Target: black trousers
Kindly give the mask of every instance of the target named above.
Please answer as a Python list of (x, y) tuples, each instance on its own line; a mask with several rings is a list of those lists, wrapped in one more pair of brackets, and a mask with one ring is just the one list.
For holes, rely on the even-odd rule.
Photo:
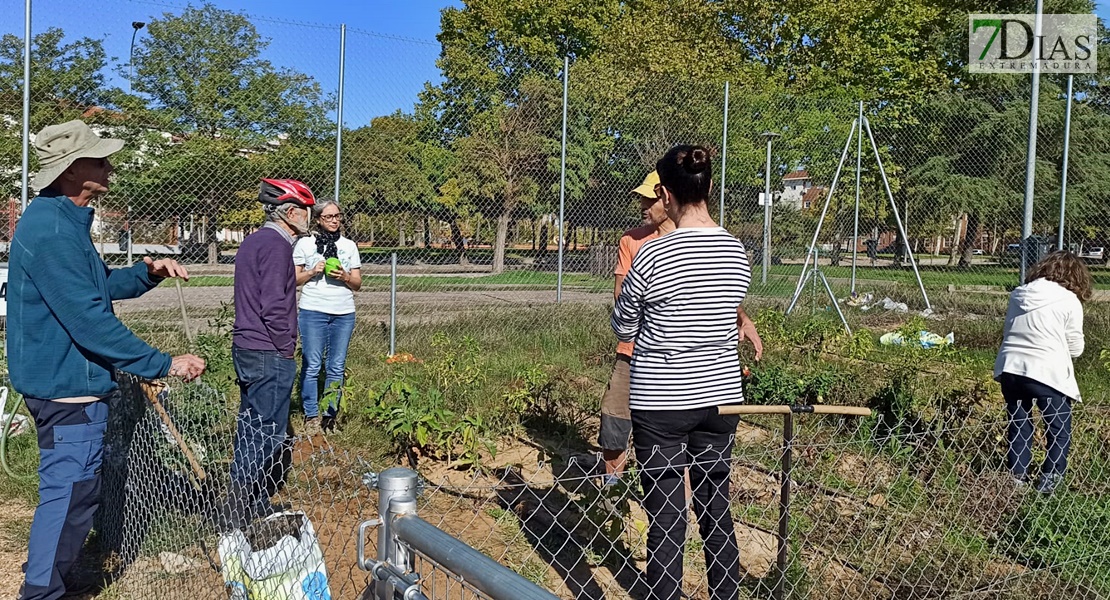
[(680, 598), (683, 573), (683, 558), (687, 529), (687, 506), (684, 481), (685, 470), (689, 469), (693, 506), (704, 548), (711, 600), (735, 600), (740, 592), (739, 552), (729, 505), (730, 461), (739, 415), (719, 416), (716, 406), (704, 409), (668, 411), (632, 411), (634, 445), (644, 491), (644, 508), (649, 518), (647, 574), (651, 600), (676, 600)]

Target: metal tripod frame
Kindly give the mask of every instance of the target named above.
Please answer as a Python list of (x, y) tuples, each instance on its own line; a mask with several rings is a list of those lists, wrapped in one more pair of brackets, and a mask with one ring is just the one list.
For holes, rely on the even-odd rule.
[[(854, 119), (831, 185), (823, 206), (803, 267), (798, 283), (787, 311), (789, 315), (796, 306), (807, 283), (810, 279), (822, 281), (832, 303), (846, 329), (851, 332), (843, 313), (827, 279), (821, 271), (818, 260), (817, 243), (850, 148), (853, 136), (859, 135), (857, 146), (862, 146), (862, 135), (865, 128), (883, 182), (885, 191), (891, 207), (914, 274), (927, 309), (932, 309), (931, 304), (921, 278), (905, 228), (892, 193), (877, 145), (868, 119), (862, 116), (862, 105), (860, 118)], [(853, 253), (858, 251), (858, 229), (855, 234)], [(857, 190), (855, 210), (858, 214), (860, 198)], [(859, 156), (857, 156), (857, 181), (861, 170)], [(813, 262), (811, 269), (810, 264), (811, 258)]]

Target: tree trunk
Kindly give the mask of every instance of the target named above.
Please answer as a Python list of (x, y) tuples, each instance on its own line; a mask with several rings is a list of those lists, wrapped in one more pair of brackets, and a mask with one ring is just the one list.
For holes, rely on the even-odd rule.
[(534, 253), (537, 249), (537, 233), (536, 222), (534, 218), (531, 221), (532, 245), (532, 250)]
[(371, 247), (374, 246), (375, 238), (375, 223), (372, 219), (369, 224), (369, 243)]
[(457, 219), (450, 220), (451, 238), (456, 250), (456, 256), (457, 262), (461, 265), (469, 265), (470, 263), (466, 255), (466, 250), (465, 239), (462, 233)]
[(538, 242), (537, 241), (538, 252), (536, 256), (537, 261), (541, 260), (546, 256), (548, 249), (548, 242), (550, 234), (548, 225), (545, 221), (540, 230), (540, 234)]
[(843, 237), (842, 232), (838, 230), (835, 234), (835, 238), (833, 244), (830, 254), (830, 266), (835, 267), (839, 266), (842, 257)]
[(398, 233), (397, 242), (397, 246), (400, 248), (404, 248), (406, 244), (406, 237), (404, 225), (403, 220), (399, 218), (397, 221), (397, 229)]
[(498, 217), (494, 248), (492, 271), (493, 274), (499, 274), (504, 271), (506, 247), (511, 216), (511, 211), (506, 210)]
[(431, 233), (430, 220), (428, 215), (425, 215), (423, 221), (424, 232), (423, 239), (423, 248), (431, 248)]
[(957, 265), (960, 253), (962, 234), (966, 232), (967, 220), (967, 213), (961, 213), (959, 217), (954, 222), (954, 233), (949, 253), (948, 266)]
[(216, 235), (217, 229), (217, 225), (214, 219), (210, 219), (207, 215), (202, 218), (202, 226), (204, 230), (204, 235), (208, 245), (208, 264), (213, 265), (218, 264), (219, 252), (218, 240)]
[(969, 268), (972, 263), (972, 259), (975, 242), (978, 238), (982, 220), (981, 215), (975, 211), (967, 214), (966, 226), (963, 238), (960, 245), (960, 253), (959, 268)]

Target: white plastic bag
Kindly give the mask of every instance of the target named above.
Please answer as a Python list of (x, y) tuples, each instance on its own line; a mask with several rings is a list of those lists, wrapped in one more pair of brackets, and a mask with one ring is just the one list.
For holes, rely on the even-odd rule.
[(331, 600), (324, 560), (314, 529), (303, 512), (282, 512), (270, 516), (244, 529), (238, 529), (222, 535), (218, 547), (222, 574), (233, 600)]

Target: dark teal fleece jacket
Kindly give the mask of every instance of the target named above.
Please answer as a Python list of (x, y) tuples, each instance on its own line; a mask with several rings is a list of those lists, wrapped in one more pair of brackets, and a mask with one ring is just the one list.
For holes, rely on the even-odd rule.
[(76, 206), (70, 199), (45, 189), (29, 206), (20, 219), (10, 245), (7, 320), (8, 328), (7, 347), (11, 385), (24, 396), (48, 400), (82, 396), (105, 396), (116, 389), (115, 369), (150, 379), (167, 376), (172, 357), (153, 348), (126, 328), (113, 313), (112, 301), (136, 297), (155, 287), (162, 279), (151, 277), (142, 261), (128, 268), (110, 269), (99, 257), (90, 238), (94, 209)]

